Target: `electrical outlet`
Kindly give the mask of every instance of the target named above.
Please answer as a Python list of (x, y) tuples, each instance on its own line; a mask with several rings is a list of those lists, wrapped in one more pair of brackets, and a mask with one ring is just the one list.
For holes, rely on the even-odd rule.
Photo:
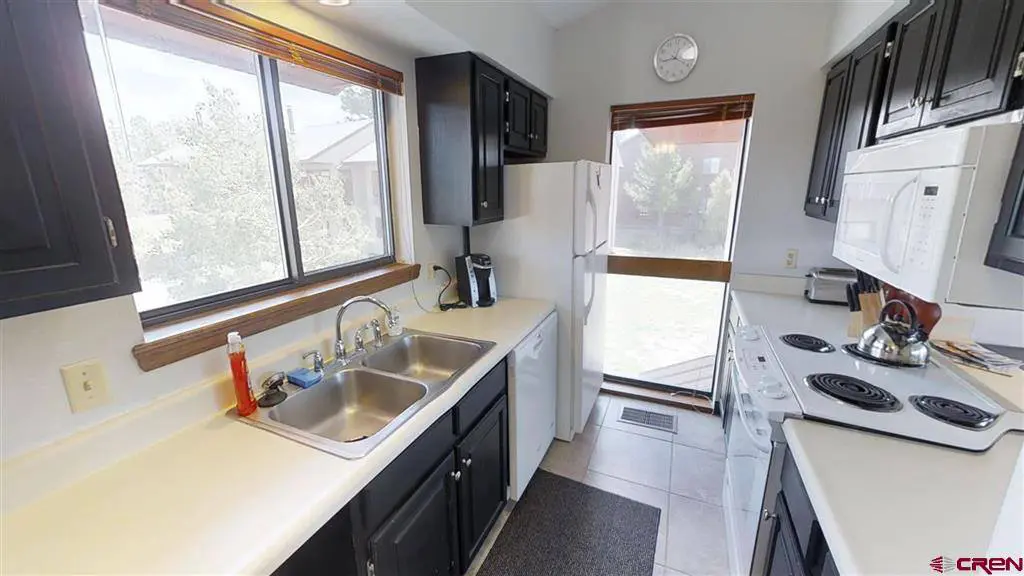
[(60, 368), (72, 413), (87, 411), (104, 405), (110, 402), (107, 379), (104, 367), (99, 361), (92, 360), (66, 366)]
[(798, 249), (789, 249), (786, 251), (785, 262), (785, 268), (790, 269), (794, 269), (797, 267), (798, 259)]
[(435, 272), (434, 267), (437, 263), (431, 262), (426, 265), (427, 279), (430, 280), (435, 280), (436, 270)]

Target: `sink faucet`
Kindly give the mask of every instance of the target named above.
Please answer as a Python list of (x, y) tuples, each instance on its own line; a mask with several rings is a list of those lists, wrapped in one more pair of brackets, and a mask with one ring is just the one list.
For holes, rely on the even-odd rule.
[[(348, 359), (341, 326), (344, 313), (351, 305), (362, 302), (372, 303), (384, 311), (386, 322), (389, 328), (394, 326), (396, 322), (394, 312), (391, 308), (380, 300), (371, 296), (356, 296), (344, 302), (338, 311), (336, 318), (335, 361), (343, 364), (347, 363)], [(375, 330), (375, 338), (377, 334)]]

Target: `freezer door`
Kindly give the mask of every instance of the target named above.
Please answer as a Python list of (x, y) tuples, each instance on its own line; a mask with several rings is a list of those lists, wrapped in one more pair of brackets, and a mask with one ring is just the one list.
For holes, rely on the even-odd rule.
[(607, 244), (602, 244), (590, 255), (574, 258), (574, 289), (572, 345), (573, 355), (572, 426), (575, 433), (582, 432), (599, 394), (604, 374), (603, 364), (604, 350), (607, 256)]
[(612, 169), (610, 165), (584, 161), (575, 164), (574, 205), (574, 228), (573, 233), (574, 255), (580, 256), (590, 253), (598, 246), (607, 241), (610, 222), (610, 211), (612, 179)]

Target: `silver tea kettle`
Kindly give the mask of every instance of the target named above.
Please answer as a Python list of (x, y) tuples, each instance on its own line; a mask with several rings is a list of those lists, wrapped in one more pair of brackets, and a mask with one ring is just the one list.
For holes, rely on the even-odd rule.
[[(926, 341), (928, 337), (917, 321), (916, 313), (910, 305), (901, 300), (893, 299), (885, 303), (879, 314), (879, 323), (870, 327), (863, 332), (856, 346), (857, 350), (863, 354), (883, 362), (907, 366), (923, 366), (928, 363), (929, 351)], [(895, 307), (902, 307), (907, 315), (907, 323), (898, 322), (888, 317), (886, 312)]]

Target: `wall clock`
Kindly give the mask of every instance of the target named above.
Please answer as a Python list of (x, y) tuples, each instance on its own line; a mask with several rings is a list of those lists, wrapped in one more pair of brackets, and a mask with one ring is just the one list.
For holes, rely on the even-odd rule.
[(678, 82), (686, 78), (695, 66), (698, 58), (698, 48), (696, 42), (691, 36), (684, 34), (673, 34), (664, 40), (657, 49), (654, 55), (653, 63), (656, 74), (664, 81), (673, 83)]

